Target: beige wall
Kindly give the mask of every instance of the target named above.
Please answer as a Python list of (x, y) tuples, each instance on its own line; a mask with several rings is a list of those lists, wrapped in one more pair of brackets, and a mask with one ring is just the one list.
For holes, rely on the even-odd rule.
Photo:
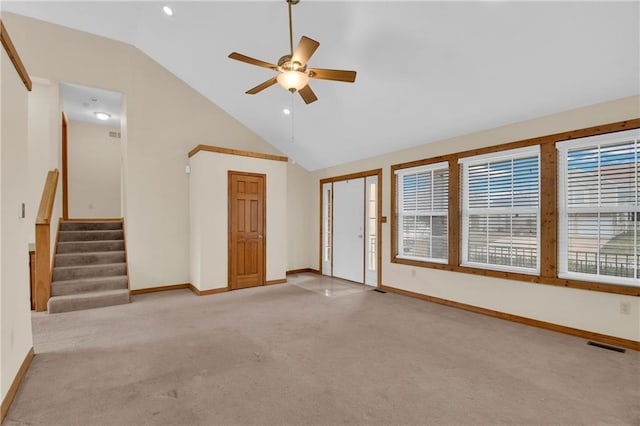
[(0, 48), (0, 191), (0, 328), (1, 334), (0, 367), (1, 374), (0, 383), (1, 398), (4, 399), (26, 355), (33, 345), (29, 301), (28, 236), (28, 221), (20, 217), (20, 205), (27, 202), (28, 183), (27, 172), (28, 132), (27, 124), (28, 112), (27, 91), (4, 50)]
[(228, 208), (228, 170), (266, 174), (266, 281), (286, 279), (287, 265), (287, 235), (288, 231), (287, 196), (287, 166), (285, 162), (201, 151), (190, 159), (191, 173), (189, 177), (190, 182), (191, 246), (191, 283), (200, 290), (205, 290), (227, 287), (228, 279)]
[[(390, 222), (383, 225), (382, 242), (382, 283), (385, 285), (472, 305), (566, 326), (634, 340), (640, 340), (640, 298), (613, 294), (536, 284), (394, 264), (390, 262)], [(314, 195), (311, 199), (313, 216), (307, 232), (311, 246), (311, 265), (318, 269), (319, 201), (317, 194), (319, 182), (322, 178), (379, 168), (383, 168), (383, 215), (390, 217), (390, 166), (394, 164), (509, 142), (602, 124), (640, 117), (640, 97), (635, 96), (540, 118), (421, 146), (314, 172), (309, 189)], [(632, 312), (628, 315), (620, 313), (620, 302), (630, 302)]]
[[(6, 14), (4, 20), (29, 72), (58, 84), (62, 81), (121, 92), (125, 98), (126, 119), (123, 128), (123, 210), (125, 221), (131, 288), (135, 289), (189, 282), (189, 194), (188, 177), (184, 172), (188, 151), (199, 143), (275, 154), (279, 152), (226, 113), (134, 47), (115, 41), (12, 14)], [(291, 238), (303, 238), (303, 235), (293, 234)], [(295, 199), (299, 194), (288, 194)]]
[(121, 206), (121, 139), (109, 136), (109, 132), (117, 132), (121, 130), (100, 125), (70, 120), (68, 128), (68, 160), (69, 216), (73, 218), (122, 217)]

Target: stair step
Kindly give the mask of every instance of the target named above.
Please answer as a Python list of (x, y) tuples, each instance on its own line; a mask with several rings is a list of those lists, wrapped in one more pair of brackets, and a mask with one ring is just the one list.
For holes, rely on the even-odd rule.
[(67, 221), (63, 222), (60, 222), (60, 231), (75, 231), (98, 230), (121, 230), (123, 226), (121, 221)]
[(85, 278), (93, 278), (125, 275), (127, 274), (126, 263), (113, 263), (111, 264), (91, 265), (75, 266), (55, 267), (53, 273), (53, 281), (60, 281), (73, 280)]
[(123, 240), (124, 235), (122, 230), (90, 230), (86, 231), (60, 231), (58, 237), (58, 242), (81, 241), (92, 241), (115, 240)]
[(58, 267), (73, 266), (118, 263), (126, 262), (125, 251), (100, 251), (98, 252), (72, 253), (60, 254), (55, 255), (55, 266)]
[(51, 297), (83, 293), (113, 290), (121, 290), (128, 289), (128, 278), (125, 274), (120, 276), (93, 278), (88, 278), (75, 280), (55, 281), (51, 283)]
[(96, 252), (113, 251), (121, 251), (125, 249), (123, 240), (106, 240), (102, 241), (84, 241), (62, 242), (58, 242), (57, 249), (57, 254), (76, 253)]
[(84, 293), (51, 297), (48, 302), (48, 310), (50, 314), (96, 308), (127, 303), (130, 301), (129, 292), (126, 288), (119, 290), (113, 290)]

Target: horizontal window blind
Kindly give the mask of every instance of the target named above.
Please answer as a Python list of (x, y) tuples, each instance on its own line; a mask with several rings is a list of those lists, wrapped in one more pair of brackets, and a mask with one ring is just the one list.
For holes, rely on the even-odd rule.
[(397, 246), (399, 251), (395, 254), (399, 258), (446, 263), (448, 258), (448, 195), (449, 175), (447, 162), (443, 162), (425, 166), (396, 170), (398, 199), (396, 212), (398, 219)]
[(500, 152), (495, 154), (464, 158), (459, 161), (463, 166), (462, 229), (463, 242), (462, 247), (462, 265), (534, 274), (539, 271), (539, 192), (540, 184), (539, 161), (539, 146), (520, 149)]
[(557, 143), (560, 158), (559, 193), (560, 218), (559, 271), (561, 277), (592, 280), (608, 283), (640, 285), (639, 275), (640, 259), (640, 236), (639, 232), (640, 207), (639, 203), (640, 193), (640, 131), (634, 130)]

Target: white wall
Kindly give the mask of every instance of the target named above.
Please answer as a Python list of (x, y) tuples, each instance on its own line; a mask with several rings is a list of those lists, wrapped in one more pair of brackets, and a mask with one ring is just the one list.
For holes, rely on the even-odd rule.
[[(319, 179), (378, 168), (383, 168), (382, 186), (383, 190), (382, 210), (389, 221), (383, 225), (382, 240), (382, 284), (389, 286), (552, 323), (638, 341), (640, 337), (640, 298), (635, 297), (493, 278), (390, 263), (390, 167), (395, 164), (545, 135), (640, 117), (640, 96), (635, 96), (540, 118), (421, 146), (335, 167), (313, 172), (309, 189), (314, 195), (311, 199), (313, 216), (307, 233), (311, 247), (311, 266), (318, 269), (319, 229)], [(620, 314), (620, 302), (628, 302), (631, 306), (631, 314)]]
[(266, 174), (266, 281), (286, 279), (287, 259), (287, 162), (200, 151), (190, 159), (191, 172), (189, 176), (190, 186), (191, 283), (200, 290), (206, 290), (227, 287), (228, 283), (228, 170)]
[(109, 132), (120, 132), (120, 129), (111, 128), (106, 126), (70, 120), (68, 124), (68, 189), (69, 217), (74, 218), (103, 218), (122, 217), (121, 204), (121, 139), (109, 136)]
[[(126, 127), (122, 135), (127, 137), (123, 147), (123, 171), (124, 179), (123, 202), (131, 288), (137, 289), (188, 282), (190, 278), (189, 247), (189, 181), (184, 172), (188, 151), (199, 143), (273, 154), (281, 154), (277, 150), (136, 48), (122, 43), (13, 14), (6, 13), (3, 18), (29, 72), (57, 84), (61, 81), (122, 92), (126, 103)], [(305, 235), (290, 232), (288, 237), (304, 241)], [(297, 198), (299, 193), (290, 193), (288, 197)], [(294, 242), (293, 246), (303, 246), (302, 242)]]
[(0, 99), (0, 266), (0, 325), (1, 335), (0, 368), (1, 373), (0, 384), (1, 399), (4, 399), (25, 357), (33, 345), (31, 327), (29, 296), (28, 241), (28, 224), (26, 220), (19, 217), (21, 203), (27, 203), (28, 182), (27, 175), (27, 161), (28, 143), (27, 126), (28, 110), (27, 91), (4, 50), (0, 48)]
[[(28, 238), (30, 243), (35, 243), (35, 221), (48, 171), (55, 169), (61, 170), (61, 102), (58, 85), (47, 80), (32, 76), (33, 85), (32, 90), (28, 95), (28, 154), (27, 165), (28, 183), (26, 220), (28, 224)], [(51, 248), (50, 252), (53, 260), (55, 253), (55, 245), (58, 222), (62, 214), (62, 179), (60, 175), (50, 224), (51, 234)]]

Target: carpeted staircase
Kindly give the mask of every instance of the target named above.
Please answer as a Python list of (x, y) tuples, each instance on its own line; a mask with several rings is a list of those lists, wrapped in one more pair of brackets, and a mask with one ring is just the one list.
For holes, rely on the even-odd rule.
[(121, 304), (130, 302), (123, 228), (123, 223), (119, 221), (67, 221), (60, 224), (51, 288), (51, 297), (48, 303), (48, 313), (59, 313)]

